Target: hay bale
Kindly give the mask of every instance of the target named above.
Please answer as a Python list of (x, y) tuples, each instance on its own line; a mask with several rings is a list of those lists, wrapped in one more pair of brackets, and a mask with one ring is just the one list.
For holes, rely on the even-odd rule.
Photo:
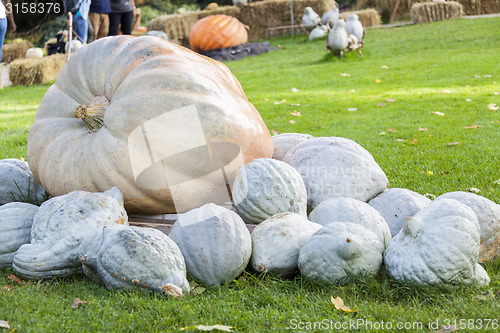
[(340, 19), (344, 19), (344, 21), (347, 21), (348, 17), (352, 14), (357, 14), (359, 19), (362, 24), (364, 28), (371, 27), (375, 27), (380, 26), (381, 22), (381, 18), (378, 12), (374, 9), (365, 9), (363, 10), (349, 11), (340, 13), (339, 17)]
[(463, 6), (459, 3), (455, 1), (447, 1), (445, 2), (435, 2), (417, 3), (412, 6), (411, 11), (411, 18), (414, 23), (418, 23), (431, 22), (452, 19), (460, 17), (464, 15)]
[(28, 49), (32, 48), (35, 46), (31, 43), (26, 41), (19, 41), (21, 42), (12, 43), (3, 45), (2, 50), (2, 62), (9, 63), (17, 59), (19, 59), (24, 58), (26, 53)]
[[(147, 23), (147, 29), (164, 31), (168, 35), (169, 40), (185, 46), (189, 45), (188, 38), (190, 29), (198, 20), (207, 16), (222, 14), (235, 17), (250, 28), (248, 32), (249, 37), (249, 41), (257, 41), (266, 38), (266, 31), (271, 28), (288, 26), (290, 31), (291, 21), (290, 0), (268, 0), (264, 1), (253, 2), (244, 7), (229, 6), (219, 7), (213, 10), (189, 12), (179, 14), (163, 15)], [(293, 6), (294, 10), (294, 23), (297, 25), (302, 17), (305, 7), (312, 7), (317, 13), (322, 14), (338, 6), (334, 0), (294, 0)], [(295, 32), (300, 32), (307, 33), (300, 29), (296, 29)]]
[(9, 76), (13, 85), (27, 85), (47, 83), (54, 80), (66, 62), (66, 56), (62, 54), (56, 54), (42, 58), (28, 59), (17, 59), (10, 64), (9, 71)]
[(480, 15), (500, 13), (500, 0), (455, 0), (460, 3), (464, 8), (465, 15)]

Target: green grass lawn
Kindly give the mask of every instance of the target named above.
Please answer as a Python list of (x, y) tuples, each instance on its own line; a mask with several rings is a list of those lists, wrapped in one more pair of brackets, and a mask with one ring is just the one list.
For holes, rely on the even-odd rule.
[[(324, 50), (324, 41), (309, 42), (305, 36), (272, 40), (272, 44), (282, 48), (267, 54), (227, 63), (242, 85), (250, 101), (257, 107), (271, 132), (301, 132), (319, 136), (340, 136), (353, 139), (371, 152), (388, 176), (392, 187), (403, 187), (422, 193), (437, 195), (451, 191), (479, 188), (480, 194), (500, 204), (500, 155), (500, 112), (487, 108), (491, 104), (500, 105), (500, 18), (464, 19), (412, 26), (368, 30), (363, 58), (351, 52), (342, 60)], [(322, 322), (316, 329), (343, 324), (347, 331), (363, 330), (388, 328), (388, 321), (395, 330), (399, 322), (406, 324), (406, 331), (436, 331), (441, 324), (455, 324), (464, 331), (484, 329), (494, 332), (500, 318), (500, 277), (498, 264), (485, 266), (493, 282), (487, 288), (471, 287), (437, 288), (396, 284), (388, 280), (382, 271), (377, 277), (357, 280), (346, 286), (317, 285), (299, 278), (283, 280), (247, 272), (231, 284), (207, 290), (201, 294), (177, 300), (138, 292), (111, 292), (80, 277), (19, 284), (8, 278), (13, 270), (0, 270), (0, 320), (6, 320), (16, 332), (73, 331), (177, 331), (182, 327), (219, 324), (233, 326), (240, 332), (279, 331), (287, 332), (314, 322)], [(26, 156), (26, 137), (37, 107), (48, 85), (35, 87), (12, 87), (0, 90), (0, 158)], [(359, 311), (352, 314), (335, 310), (329, 296), (341, 297), (348, 306)], [(75, 310), (70, 306), (74, 297), (87, 302)]]

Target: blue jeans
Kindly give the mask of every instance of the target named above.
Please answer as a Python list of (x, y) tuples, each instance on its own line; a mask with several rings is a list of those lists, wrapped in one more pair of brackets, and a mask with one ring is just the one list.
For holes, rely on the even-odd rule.
[(88, 22), (81, 17), (79, 13), (77, 13), (74, 17), (73, 23), (74, 29), (77, 35), (77, 39), (84, 43), (87, 41), (88, 29)]
[(1, 50), (3, 45), (4, 39), (7, 29), (7, 18), (2, 18), (4, 19), (0, 19), (0, 63), (1, 61)]

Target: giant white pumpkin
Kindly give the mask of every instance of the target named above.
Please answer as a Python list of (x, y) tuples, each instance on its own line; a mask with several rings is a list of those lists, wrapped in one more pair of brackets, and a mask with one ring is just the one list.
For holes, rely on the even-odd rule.
[(97, 192), (116, 186), (123, 192), (127, 212), (160, 213), (186, 211), (209, 202), (223, 203), (230, 200), (225, 184), (231, 184), (239, 166), (259, 157), (271, 157), (273, 151), (271, 137), (259, 113), (248, 100), (239, 83), (226, 66), (173, 43), (153, 37), (116, 36), (100, 39), (79, 49), (61, 71), (54, 85), (50, 87), (41, 102), (28, 136), (28, 160), (35, 176), (52, 196), (62, 195), (74, 190)]

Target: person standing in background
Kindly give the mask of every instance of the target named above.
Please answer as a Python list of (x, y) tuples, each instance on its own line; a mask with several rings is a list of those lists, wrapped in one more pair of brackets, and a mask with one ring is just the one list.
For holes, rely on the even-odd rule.
[(132, 26), (133, 20), (136, 14), (136, 9), (134, 0), (110, 0), (111, 9), (111, 13), (109, 15), (109, 31), (108, 35), (111, 36), (118, 35), (119, 31), (119, 26), (121, 23), (121, 30), (122, 34), (126, 35), (130, 35), (132, 31)]
[(17, 27), (14, 20), (12, 9), (11, 1), (9, 0), (0, 0), (0, 63), (1, 61), (1, 51), (3, 44), (6, 32), (7, 32), (7, 18), (10, 22), (10, 27), (12, 32), (16, 31)]
[(78, 10), (74, 17), (74, 22), (73, 22), (75, 33), (76, 31), (77, 36), (76, 36), (78, 40), (83, 43), (87, 43), (88, 29), (88, 17), (90, 6), (91, 0), (80, 0), (78, 4)]
[(109, 17), (108, 15), (111, 11), (110, 0), (91, 0), (89, 15), (89, 19), (94, 29), (94, 36), (93, 40), (96, 40), (100, 38), (104, 37), (108, 35), (109, 27)]

